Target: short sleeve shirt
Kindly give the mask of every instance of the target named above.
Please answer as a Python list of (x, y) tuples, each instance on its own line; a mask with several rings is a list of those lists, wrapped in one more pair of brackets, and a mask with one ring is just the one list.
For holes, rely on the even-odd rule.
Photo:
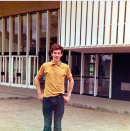
[(61, 62), (57, 65), (51, 61), (52, 62), (48, 62), (43, 64), (38, 72), (38, 74), (42, 76), (45, 75), (45, 81), (44, 96), (45, 97), (57, 96), (58, 95), (61, 93), (63, 94), (64, 92), (64, 85), (65, 77), (69, 78), (68, 79), (72, 77), (72, 74), (71, 73), (68, 65)]

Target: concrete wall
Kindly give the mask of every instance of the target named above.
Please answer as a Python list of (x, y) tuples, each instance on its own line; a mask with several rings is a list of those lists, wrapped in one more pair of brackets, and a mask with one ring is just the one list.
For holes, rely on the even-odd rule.
[(59, 9), (60, 7), (60, 1), (0, 1), (0, 18), (3, 17), (9, 16), (12, 15), (16, 15), (26, 13), (38, 11), (40, 11), (52, 9)]
[[(118, 48), (120, 53), (120, 47), (125, 49), (125, 52), (130, 52), (130, 35), (129, 37), (130, 31), (130, 1), (71, 1), (73, 2), (67, 1), (62, 1), (60, 10), (61, 14), (61, 33), (61, 37), (59, 42), (64, 48), (69, 49), (73, 51), (79, 51), (80, 49), (80, 52), (88, 53), (88, 50), (91, 54), (93, 52), (102, 53), (104, 52), (104, 48), (106, 48), (108, 53), (114, 53), (117, 49)], [(96, 51), (92, 50), (89, 49), (96, 49)]]

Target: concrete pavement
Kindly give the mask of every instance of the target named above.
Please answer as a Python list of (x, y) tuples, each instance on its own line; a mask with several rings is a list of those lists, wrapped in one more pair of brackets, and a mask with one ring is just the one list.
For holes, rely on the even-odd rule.
[[(85, 109), (81, 108), (77, 108), (69, 106), (65, 106), (65, 110), (64, 115), (62, 121), (62, 131), (130, 131), (130, 115), (126, 114), (121, 114), (108, 112), (97, 110)], [(24, 100), (16, 99), (7, 99), (5, 100), (0, 100), (0, 105), (2, 105), (0, 109), (0, 131), (42, 131), (43, 129), (44, 123), (44, 119), (42, 113), (42, 102), (41, 102), (37, 99), (28, 99)], [(54, 124), (52, 122), (52, 129)]]
[[(72, 94), (70, 101), (66, 104), (69, 106), (73, 106), (76, 107), (89, 109), (100, 110), (112, 112), (119, 113), (130, 114), (130, 102), (128, 101), (115, 100), (106, 98), (102, 98), (98, 97), (84, 95)], [(17, 87), (13, 87), (0, 85), (0, 99), (26, 99), (33, 98), (37, 99), (37, 93), (36, 89), (21, 88)]]

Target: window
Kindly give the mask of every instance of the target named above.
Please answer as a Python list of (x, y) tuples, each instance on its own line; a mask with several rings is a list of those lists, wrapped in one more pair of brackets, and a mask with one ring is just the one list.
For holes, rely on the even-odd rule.
[(40, 67), (46, 60), (46, 38), (47, 24), (47, 13), (45, 12), (41, 12), (40, 15), (40, 36), (39, 40), (40, 38), (39, 47), (39, 69)]
[(57, 43), (57, 39), (58, 29), (58, 11), (53, 11), (52, 13), (51, 11), (50, 24), (50, 48), (52, 44)]
[(46, 29), (47, 25), (47, 14), (45, 11), (44, 13), (40, 13), (40, 41), (39, 52), (45, 52), (46, 50), (46, 33), (47, 27)]
[(22, 16), (21, 17), (21, 42), (20, 51), (21, 53), (19, 54), (23, 54), (24, 51), (26, 54), (26, 50), (27, 38), (27, 17), (28, 16), (24, 15)]
[(12, 52), (17, 52), (18, 50), (18, 17), (13, 17), (13, 39)]
[(37, 14), (31, 14), (30, 17), (30, 52), (34, 54), (35, 56), (36, 52), (36, 20)]
[(9, 52), (9, 35), (10, 31), (9, 26), (10, 26), (9, 22), (9, 18), (5, 18), (5, 49), (4, 47), (5, 51), (5, 52)]

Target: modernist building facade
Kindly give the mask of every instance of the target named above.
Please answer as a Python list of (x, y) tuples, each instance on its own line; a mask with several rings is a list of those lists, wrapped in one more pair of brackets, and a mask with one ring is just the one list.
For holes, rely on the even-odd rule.
[[(34, 82), (34, 78), (38, 70), (43, 63), (51, 60), (50, 52), (50, 48), (53, 43), (57, 43), (63, 46), (65, 49), (64, 55), (62, 61), (69, 65), (73, 75), (75, 82), (73, 93), (89, 95), (97, 97), (104, 97), (122, 100), (130, 100), (130, 35), (130, 1), (57, 1), (43, 1), (37, 2), (30, 1), (26, 2), (1, 2), (0, 23), (0, 73), (1, 71), (0, 80), (0, 84), (3, 85), (13, 86), (27, 88), (35, 88)], [(41, 86), (44, 87), (44, 76), (41, 80)], [(67, 80), (65, 83), (65, 88), (67, 91)], [(13, 10), (12, 7), (16, 7)], [(9, 9), (12, 9), (10, 12)]]

